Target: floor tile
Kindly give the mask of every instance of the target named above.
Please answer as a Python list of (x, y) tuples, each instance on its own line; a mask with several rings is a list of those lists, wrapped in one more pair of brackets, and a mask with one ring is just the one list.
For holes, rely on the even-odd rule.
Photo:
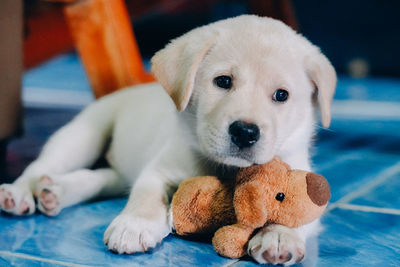
[(211, 244), (185, 240), (172, 236), (167, 237), (162, 244), (158, 246), (150, 253), (142, 253), (135, 255), (117, 255), (110, 252), (105, 248), (102, 239), (104, 231), (113, 218), (118, 214), (125, 204), (126, 199), (116, 199), (80, 205), (66, 209), (57, 217), (53, 218), (37, 215), (27, 218), (21, 218), (0, 216), (0, 241), (0, 251), (11, 251), (62, 262), (91, 265), (114, 266), (200, 266), (206, 263), (217, 266), (227, 265), (236, 261), (218, 256)]
[(334, 202), (357, 189), (376, 178), (387, 168), (397, 163), (399, 159), (396, 157), (386, 157), (382, 156), (376, 157), (376, 155), (369, 153), (360, 153), (357, 155), (352, 155), (352, 158), (348, 157), (343, 160), (335, 162), (335, 160), (340, 159), (340, 155), (332, 154), (332, 160), (335, 164), (328, 166), (324, 169), (319, 171), (317, 166), (317, 171), (323, 175), (328, 179), (331, 189), (331, 202)]
[[(307, 255), (303, 263), (294, 266), (302, 266), (306, 267), (315, 266), (321, 267), (344, 266), (358, 266), (362, 267), (369, 266), (379, 266), (396, 267), (400, 266), (400, 244), (399, 240), (400, 232), (400, 216), (383, 214), (341, 210), (337, 209), (327, 214), (322, 218), (322, 222), (324, 229), (317, 239), (314, 238), (308, 241)], [(260, 266), (251, 261), (241, 261), (232, 265), (235, 267), (253, 267)]]
[(89, 82), (86, 76), (85, 71), (76, 53), (68, 53), (56, 57), (24, 73), (23, 82), (24, 88), (47, 88), (57, 90), (91, 91)]
[(335, 209), (323, 217), (322, 222), (325, 228), (319, 238), (319, 254), (316, 266), (322, 267), (327, 266), (396, 266), (400, 266), (400, 244), (399, 240), (400, 236), (400, 216), (394, 215), (343, 210)]
[(0, 266), (4, 266), (4, 267), (8, 266), (27, 267), (56, 267), (60, 266), (75, 267), (83, 267), (85, 266), (80, 266), (69, 263), (60, 262), (38, 257), (34, 257), (30, 255), (27, 255), (15, 253), (6, 253), (0, 252)]
[(387, 180), (371, 189), (365, 192), (359, 197), (351, 201), (350, 203), (353, 204), (369, 206), (384, 208), (400, 209), (400, 163), (396, 173), (390, 176)]
[(328, 130), (324, 129), (319, 130), (315, 140), (315, 148), (312, 149), (313, 153), (313, 162), (315, 166), (320, 168), (322, 166), (336, 161), (338, 157), (353, 157), (353, 155), (364, 154), (365, 152), (372, 153), (376, 153), (375, 157), (378, 156), (393, 156), (400, 160), (400, 130), (400, 122), (394, 122), (372, 121), (354, 120), (352, 121), (334, 118), (331, 126)]
[(330, 130), (320, 130), (316, 138), (316, 142), (312, 159), (315, 171), (325, 176), (328, 180), (331, 186), (332, 196), (331, 202), (334, 202), (357, 189), (376, 179), (388, 168), (400, 162), (400, 130), (400, 122), (388, 122), (356, 120), (351, 122), (341, 119), (334, 120)]
[(91, 88), (83, 67), (78, 56), (74, 53), (68, 53), (56, 57), (36, 67), (25, 72), (23, 79), (22, 99), (25, 106), (37, 106), (41, 107), (45, 106), (56, 107), (64, 106), (68, 107), (72, 106), (81, 107), (85, 106), (92, 102), (94, 98)]

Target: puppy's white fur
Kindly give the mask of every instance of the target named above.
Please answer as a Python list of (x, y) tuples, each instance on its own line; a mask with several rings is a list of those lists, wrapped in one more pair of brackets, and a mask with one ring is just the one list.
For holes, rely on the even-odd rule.
[[(36, 192), (40, 204), (38, 208), (47, 215), (55, 215), (63, 208), (99, 195), (114, 195), (122, 193), (126, 185), (132, 186), (128, 203), (119, 216), (113, 220), (103, 236), (109, 249), (122, 253), (133, 253), (153, 247), (170, 233), (168, 213), (168, 201), (174, 188), (184, 179), (191, 176), (216, 174), (233, 178), (237, 167), (265, 163), (277, 154), (294, 168), (310, 170), (309, 149), (314, 127), (313, 104), (320, 105), (323, 126), (328, 127), (330, 122), (330, 104), (336, 84), (336, 74), (330, 63), (316, 47), (282, 23), (272, 19), (253, 16), (241, 16), (198, 28), (173, 41), (152, 58), (153, 71), (161, 84), (151, 84), (126, 89), (105, 97), (92, 104), (71, 122), (61, 129), (48, 141), (38, 159), (31, 164), (14, 184), (0, 186), (0, 204), (3, 210), (17, 215), (33, 213), (35, 209), (32, 192)], [(293, 264), (305, 254), (304, 243), (307, 236), (315, 231), (317, 220), (311, 224), (297, 229), (291, 229), (281, 226), (267, 226), (249, 242), (249, 252), (254, 247), (252, 255), (258, 262)], [(240, 149), (232, 143), (228, 131), (229, 125), (236, 120), (248, 121), (258, 125), (261, 134), (258, 142), (250, 148)], [(111, 142), (107, 155), (111, 169), (88, 170), (101, 153), (109, 138)], [(229, 90), (218, 88), (212, 80), (221, 74), (233, 77), (233, 88)], [(273, 102), (272, 95), (281, 87), (289, 92), (289, 99), (284, 103)], [(266, 258), (263, 254), (266, 250), (273, 253)], [(292, 258), (281, 257), (290, 253)]]

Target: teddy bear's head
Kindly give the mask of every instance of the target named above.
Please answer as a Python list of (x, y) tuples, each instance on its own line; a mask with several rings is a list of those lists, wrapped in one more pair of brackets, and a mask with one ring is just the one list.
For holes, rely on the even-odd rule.
[[(330, 198), (330, 191), (328, 182), (323, 176), (310, 172), (298, 170), (291, 170), (289, 166), (276, 157), (265, 165), (255, 165), (240, 170), (237, 179), (237, 185), (234, 198), (234, 205), (239, 221), (243, 222), (248, 225), (253, 225), (252, 219), (266, 218), (267, 222), (280, 224), (292, 227), (297, 227), (308, 223), (314, 220), (322, 214), (327, 205)], [(242, 210), (243, 203), (251, 201), (245, 206), (253, 208)]]

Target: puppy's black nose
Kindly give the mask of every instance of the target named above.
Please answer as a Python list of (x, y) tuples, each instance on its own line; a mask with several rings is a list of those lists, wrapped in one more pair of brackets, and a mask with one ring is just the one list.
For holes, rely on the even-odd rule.
[(240, 148), (244, 148), (249, 147), (255, 144), (259, 139), (260, 135), (260, 131), (257, 125), (251, 123), (247, 123), (243, 121), (234, 121), (229, 127), (229, 133), (231, 137), (231, 141), (237, 146)]

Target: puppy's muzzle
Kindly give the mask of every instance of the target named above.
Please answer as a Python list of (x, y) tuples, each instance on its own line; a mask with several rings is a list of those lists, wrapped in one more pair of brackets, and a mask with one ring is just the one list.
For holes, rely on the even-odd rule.
[(260, 137), (260, 132), (259, 128), (256, 124), (248, 123), (239, 120), (234, 122), (229, 126), (229, 131), (228, 131), (231, 138), (232, 143), (236, 144), (235, 145), (241, 149), (253, 146), (259, 139)]

